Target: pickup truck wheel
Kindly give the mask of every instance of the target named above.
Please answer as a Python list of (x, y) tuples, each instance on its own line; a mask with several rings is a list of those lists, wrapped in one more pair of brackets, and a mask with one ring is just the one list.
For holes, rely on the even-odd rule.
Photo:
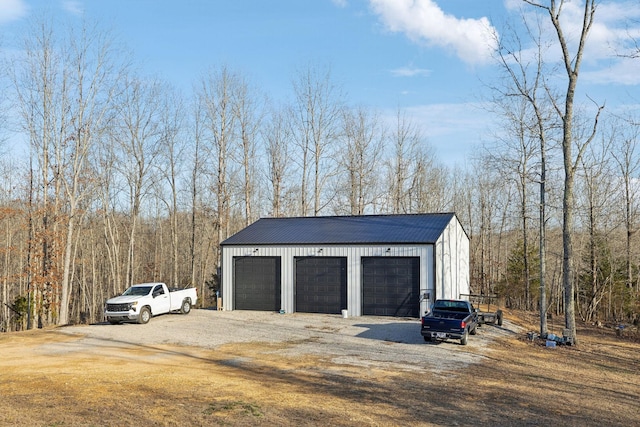
[(460, 344), (464, 346), (465, 345), (467, 345), (468, 339), (468, 332), (466, 329), (460, 340)]
[(149, 308), (147, 307), (143, 307), (140, 312), (139, 317), (139, 322), (140, 324), (144, 324), (148, 323), (151, 318), (151, 313)]
[(431, 342), (432, 340), (431, 336), (423, 336), (425, 342)]
[(191, 302), (187, 297), (182, 303), (180, 311), (183, 314), (188, 314), (191, 310)]
[(470, 332), (471, 335), (476, 335), (477, 333), (477, 326), (474, 326), (474, 327)]
[(498, 326), (502, 326), (503, 324), (503, 314), (501, 310), (498, 310), (496, 315), (497, 319), (497, 322)]

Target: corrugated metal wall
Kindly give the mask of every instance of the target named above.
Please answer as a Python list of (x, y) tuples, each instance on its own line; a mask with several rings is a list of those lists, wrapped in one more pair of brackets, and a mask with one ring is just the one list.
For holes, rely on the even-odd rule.
[[(282, 310), (291, 314), (294, 310), (295, 294), (295, 257), (318, 256), (347, 257), (347, 290), (348, 312), (349, 316), (361, 316), (362, 310), (361, 257), (379, 256), (402, 257), (420, 257), (420, 290), (421, 294), (429, 293), (432, 301), (437, 293), (435, 283), (436, 278), (433, 245), (409, 246), (394, 246), (390, 245), (378, 246), (308, 246), (288, 246), (280, 247), (258, 246), (224, 246), (222, 254), (222, 287), (223, 305), (225, 310), (233, 310), (233, 258), (240, 256), (281, 256), (282, 304)], [(428, 301), (422, 301), (421, 312), (425, 311)]]
[(469, 245), (469, 240), (461, 225), (455, 216), (450, 222), (436, 243), (435, 248), (436, 253), (435, 257), (436, 289), (436, 293), (435, 298), (459, 298), (460, 294), (470, 294)]

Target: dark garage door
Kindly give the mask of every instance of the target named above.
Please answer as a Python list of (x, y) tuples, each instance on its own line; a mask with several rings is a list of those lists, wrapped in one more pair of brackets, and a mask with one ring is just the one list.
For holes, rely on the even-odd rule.
[(347, 309), (347, 277), (346, 273), (347, 259), (343, 257), (297, 257), (295, 270), (296, 298), (295, 312), (338, 314), (343, 309)]
[(280, 257), (234, 257), (234, 307), (238, 310), (280, 311), (281, 307), (281, 264)]
[(420, 257), (362, 257), (363, 288), (363, 315), (372, 315), (404, 317), (419, 317), (419, 307)]

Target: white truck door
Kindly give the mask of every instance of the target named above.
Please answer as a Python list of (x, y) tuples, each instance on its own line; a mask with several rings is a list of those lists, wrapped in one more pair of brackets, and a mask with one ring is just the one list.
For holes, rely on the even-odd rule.
[(153, 300), (152, 307), (153, 315), (156, 315), (170, 312), (170, 298), (168, 290), (165, 286), (159, 284), (154, 287), (152, 292), (152, 296)]

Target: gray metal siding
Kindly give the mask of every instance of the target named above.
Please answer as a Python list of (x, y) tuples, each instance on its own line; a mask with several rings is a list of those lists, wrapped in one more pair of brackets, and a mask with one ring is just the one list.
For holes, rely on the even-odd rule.
[(435, 268), (437, 288), (436, 298), (459, 298), (460, 294), (470, 294), (470, 288), (469, 245), (469, 240), (457, 219), (456, 221), (452, 221), (445, 229), (435, 245)]
[[(295, 309), (295, 258), (311, 256), (347, 257), (347, 308), (349, 316), (362, 316), (362, 278), (361, 257), (420, 257), (420, 294), (427, 293), (435, 296), (434, 248), (431, 244), (416, 246), (395, 246), (391, 245), (373, 246), (323, 246), (319, 245), (297, 246), (223, 246), (222, 251), (222, 263), (223, 267), (222, 286), (225, 310), (231, 310), (235, 309), (233, 302), (234, 288), (232, 276), (229, 272), (235, 256), (279, 256), (281, 260), (281, 309), (288, 313), (293, 313)], [(421, 313), (426, 309), (428, 302), (424, 300), (421, 305)]]

